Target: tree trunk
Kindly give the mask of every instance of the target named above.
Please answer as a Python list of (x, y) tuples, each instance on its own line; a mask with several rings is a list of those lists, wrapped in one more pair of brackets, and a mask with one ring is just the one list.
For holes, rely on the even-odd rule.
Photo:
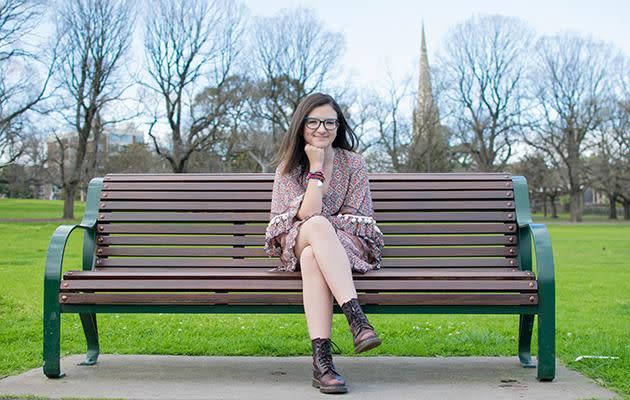
[(617, 202), (617, 196), (613, 195), (609, 195), (609, 219), (613, 219), (616, 220), (617, 218), (616, 204)]
[(624, 220), (630, 220), (630, 200), (625, 200), (623, 201), (624, 215)]
[(581, 201), (582, 191), (578, 189), (578, 190), (573, 189), (570, 193), (570, 212), (571, 222), (582, 222)]
[(543, 195), (542, 199), (543, 205), (543, 210), (545, 219), (546, 218), (548, 214), (547, 203), (547, 196), (545, 196)]
[(552, 219), (556, 219), (558, 218), (556, 202), (555, 200), (556, 196), (551, 196), (550, 199), (550, 203), (552, 211)]
[(75, 197), (77, 186), (76, 184), (67, 185), (64, 189), (64, 206), (63, 219), (74, 219), (74, 205)]

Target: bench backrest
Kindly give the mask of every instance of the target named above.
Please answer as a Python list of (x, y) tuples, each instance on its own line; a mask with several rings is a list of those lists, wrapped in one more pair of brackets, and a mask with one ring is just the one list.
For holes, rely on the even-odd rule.
[[(268, 269), (277, 265), (279, 260), (267, 257), (263, 250), (264, 234), (269, 218), (273, 179), (273, 174), (112, 174), (105, 177), (100, 195), (96, 241), (97, 249), (96, 268), (151, 267), (191, 268), (200, 267), (258, 267)], [(370, 174), (369, 179), (376, 219), (385, 236), (386, 246), (381, 267), (449, 267), (514, 268), (518, 266), (517, 228), (513, 182), (510, 175), (503, 173), (463, 174)]]

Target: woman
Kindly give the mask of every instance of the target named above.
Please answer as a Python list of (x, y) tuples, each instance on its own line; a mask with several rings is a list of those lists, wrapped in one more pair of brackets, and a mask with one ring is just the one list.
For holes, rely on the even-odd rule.
[(279, 256), (281, 264), (276, 270), (287, 271), (300, 270), (303, 282), (303, 302), (313, 353), (313, 386), (325, 393), (347, 393), (345, 382), (333, 366), (330, 341), (333, 310), (333, 297), (341, 307), (348, 320), (353, 336), (355, 352), (359, 353), (374, 348), (382, 343), (360, 308), (352, 276), (352, 271), (364, 273), (380, 267), (383, 237), (374, 220), (366, 164), (362, 157), (353, 151), (358, 139), (349, 126), (339, 106), (331, 96), (315, 93), (303, 99), (295, 111), (288, 131), (279, 150), (276, 160), (279, 164), (276, 170), (271, 207), (271, 219), (266, 231), (265, 250), (270, 256)]

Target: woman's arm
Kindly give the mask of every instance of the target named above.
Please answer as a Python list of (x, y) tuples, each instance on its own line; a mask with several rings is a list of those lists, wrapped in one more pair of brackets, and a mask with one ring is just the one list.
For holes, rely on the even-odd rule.
[(322, 209), (323, 195), (322, 186), (318, 186), (318, 181), (314, 179), (310, 179), (304, 197), (304, 198), (296, 216), (298, 219), (302, 220), (311, 215), (321, 214)]
[[(310, 179), (308, 183), (304, 198), (296, 217), (301, 220), (313, 215), (321, 214), (322, 208), (323, 191), (322, 190), (323, 186), (318, 185), (319, 182), (315, 179)], [(309, 144), (305, 144), (305, 152), (309, 161), (309, 172), (322, 171), (324, 164), (325, 153), (324, 149)]]

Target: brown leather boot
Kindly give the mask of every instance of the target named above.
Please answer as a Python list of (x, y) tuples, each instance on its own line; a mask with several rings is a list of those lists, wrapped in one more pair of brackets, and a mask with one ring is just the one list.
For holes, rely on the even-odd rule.
[(342, 305), (342, 310), (348, 320), (353, 336), (355, 351), (355, 353), (360, 353), (374, 348), (380, 345), (381, 341), (374, 330), (374, 328), (369, 323), (359, 304), (358, 299), (354, 298)]
[(337, 372), (332, 361), (331, 340), (327, 338), (317, 338), (312, 340), (313, 360), (313, 378), (312, 383), (314, 388), (319, 388), (322, 393), (334, 394), (335, 393), (346, 393), (347, 389), (345, 381)]

